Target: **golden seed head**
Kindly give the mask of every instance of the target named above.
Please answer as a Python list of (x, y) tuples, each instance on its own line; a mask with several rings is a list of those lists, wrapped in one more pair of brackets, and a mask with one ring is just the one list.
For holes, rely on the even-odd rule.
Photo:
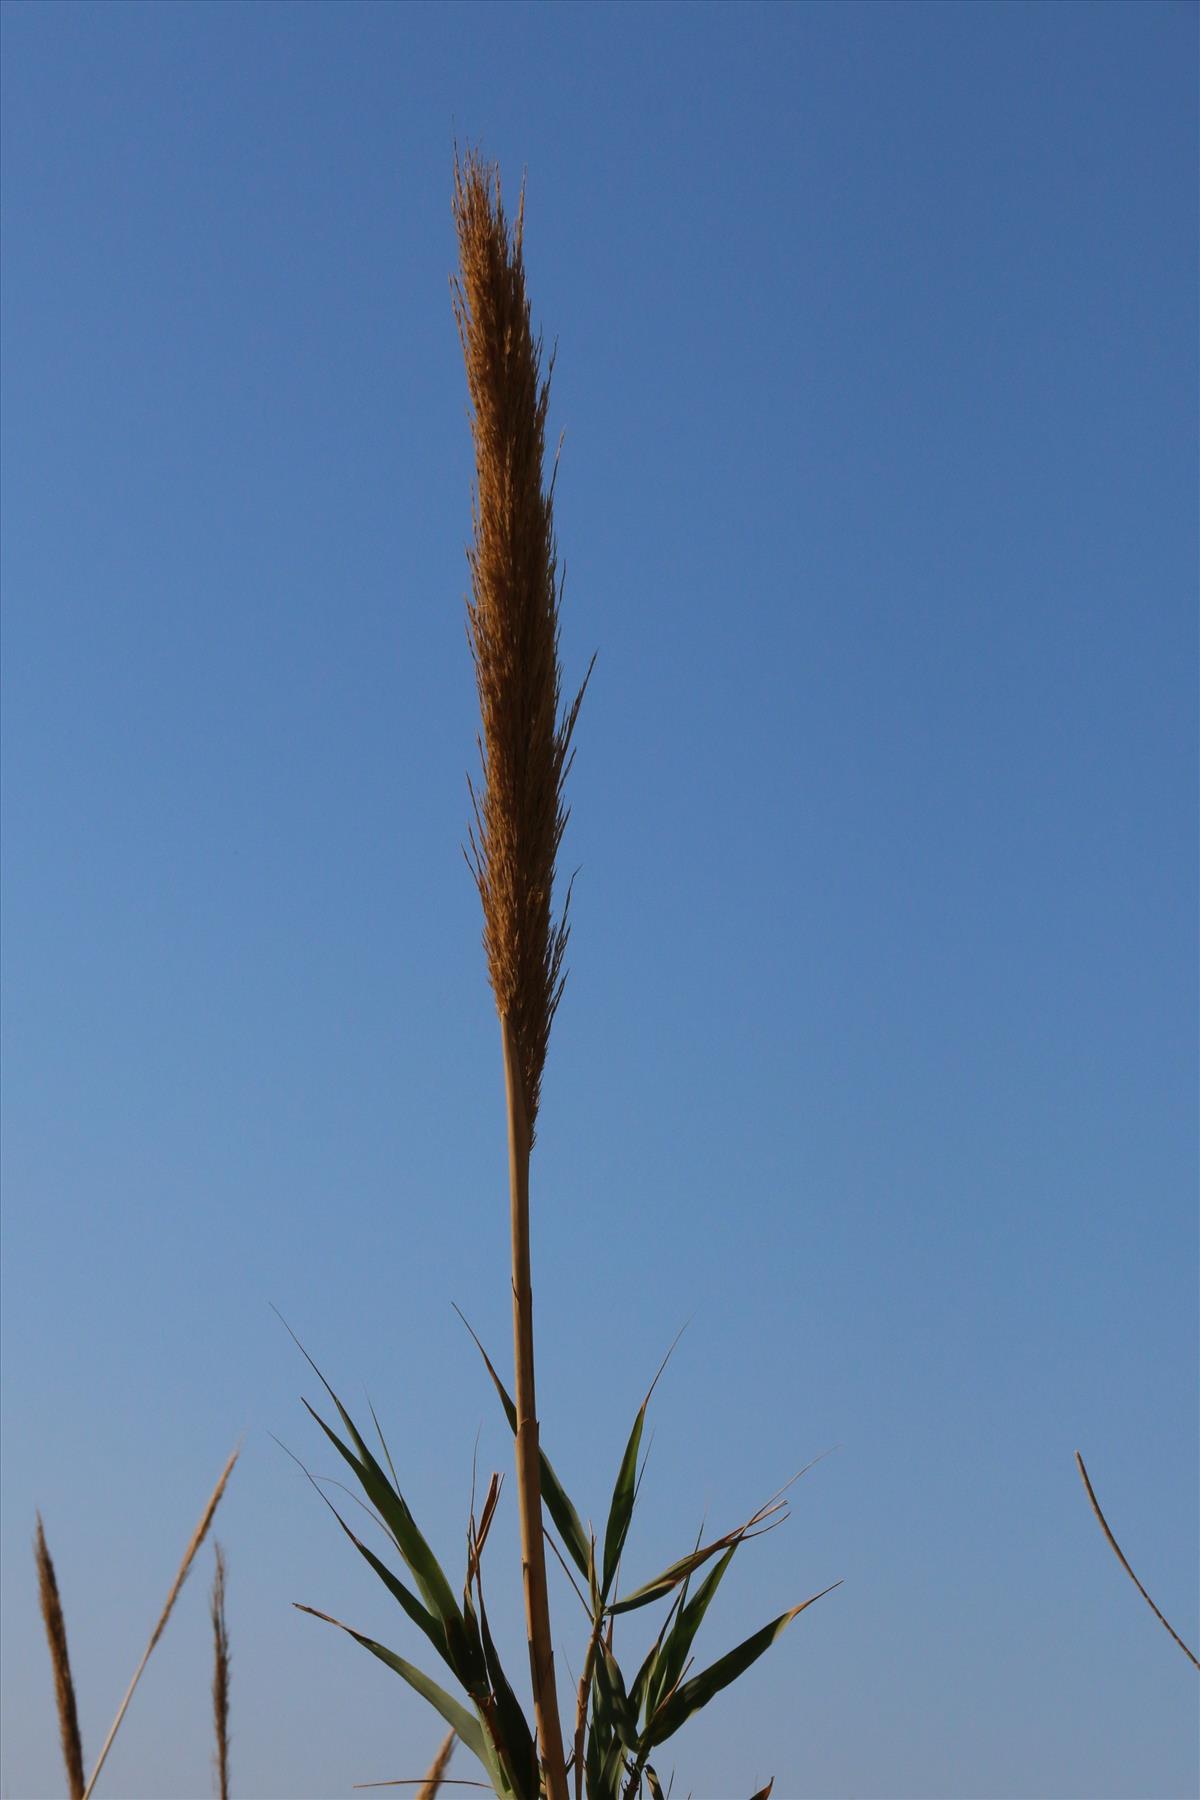
[(560, 597), (552, 508), (553, 480), (542, 482), (550, 370), (542, 377), (542, 338), (532, 333), (522, 259), (524, 193), (512, 229), (503, 210), (498, 170), (471, 153), (455, 163), (454, 208), (459, 247), (459, 273), (451, 287), (467, 373), (476, 466), (473, 541), (468, 553), (471, 580), (468, 625), (481, 711), (482, 796), (472, 790), (474, 813), (469, 856), (483, 905), (485, 949), (498, 1012), (507, 1019), (516, 1041), (531, 1141), (552, 1020), (562, 992), (568, 928), (566, 903), (557, 921), (552, 913), (555, 860), (567, 819), (563, 790), (583, 687), (571, 706), (562, 712), (558, 609)]

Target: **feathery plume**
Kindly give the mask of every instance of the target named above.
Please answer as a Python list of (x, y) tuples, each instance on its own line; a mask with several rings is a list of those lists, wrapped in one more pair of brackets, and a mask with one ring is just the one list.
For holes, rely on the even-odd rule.
[(70, 1800), (81, 1800), (84, 1793), (83, 1757), (74, 1687), (71, 1674), (65, 1623), (55, 1571), (46, 1542), (40, 1513), (37, 1518), (35, 1553), (38, 1573), (40, 1602), (53, 1668), (62, 1749), (67, 1775)]
[(548, 1800), (567, 1800), (565, 1757), (558, 1707), (546, 1580), (535, 1389), (529, 1209), (529, 1164), (551, 1023), (562, 993), (568, 906), (553, 920), (555, 860), (567, 819), (563, 790), (583, 688), (561, 718), (557, 570), (550, 483), (542, 482), (549, 380), (541, 374), (542, 341), (532, 333), (523, 262), (524, 193), (512, 230), (503, 211), (498, 171), (472, 153), (454, 163), (454, 200), (460, 273), (452, 288), (471, 401), (476, 473), (468, 628), (482, 713), (483, 799), (471, 788), (476, 820), (470, 834), (473, 867), (484, 911), (484, 944), (501, 1027), (508, 1125), (516, 1424), (516, 1464), (528, 1645), (536, 1724)]
[(476, 477), (468, 625), (482, 718), (483, 796), (472, 795), (476, 822), (470, 831), (471, 861), (483, 907), (485, 948), (497, 1009), (513, 1031), (531, 1145), (534, 1135), (550, 1028), (563, 989), (568, 906), (553, 920), (554, 864), (568, 815), (563, 796), (573, 732), (587, 680), (562, 714), (558, 608), (561, 593), (553, 521), (553, 479), (542, 485), (550, 373), (542, 377), (542, 337), (533, 335), (523, 265), (524, 194), (511, 231), (502, 205), (498, 173), (473, 153), (455, 164), (454, 206), (461, 268), (452, 288), (471, 401)]

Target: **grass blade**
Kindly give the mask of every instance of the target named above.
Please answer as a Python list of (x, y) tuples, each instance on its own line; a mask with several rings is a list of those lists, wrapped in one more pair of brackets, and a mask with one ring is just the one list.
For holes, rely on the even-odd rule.
[(605, 1537), (602, 1578), (602, 1597), (606, 1600), (615, 1576), (629, 1528), (638, 1485), (637, 1459), (649, 1402), (686, 1326), (681, 1327), (660, 1365), (642, 1403), (630, 1434), (619, 1470), (611, 1504)]
[(434, 1707), (485, 1767), (489, 1765), (482, 1729), (477, 1718), (421, 1670), (386, 1647), (329, 1615), (301, 1603), (293, 1603), (298, 1610), (337, 1627), (355, 1640), (395, 1672)]
[(619, 1563), (631, 1521), (637, 1481), (637, 1461), (645, 1419), (646, 1402), (642, 1403), (629, 1436), (616, 1479), (605, 1533), (601, 1588), (601, 1600), (606, 1600)]
[(610, 1648), (602, 1642), (599, 1648), (599, 1658), (596, 1665), (597, 1683), (603, 1695), (613, 1730), (623, 1749), (632, 1754), (638, 1750), (639, 1733), (637, 1717), (628, 1697), (620, 1668)]
[(1075, 1459), (1091, 1505), (1108, 1543), (1122, 1566), (1147, 1604), (1171, 1637), (1195, 1666), (1200, 1670), (1200, 1661), (1166, 1619), (1136, 1576), (1124, 1555), (1111, 1530), (1097, 1500), (1081, 1456), (1077, 1450)]
[(841, 1583), (836, 1583), (781, 1615), (709, 1667), (682, 1684), (659, 1708), (646, 1734), (649, 1744), (661, 1744), (719, 1692), (735, 1680), (765, 1652), (800, 1613)]
[(433, 1552), (421, 1533), (402, 1495), (391, 1484), (368, 1448), (359, 1437), (335, 1396), (335, 1402), (361, 1454), (356, 1455), (305, 1399), (304, 1405), (332, 1443), (357, 1476), (364, 1490), (385, 1523), (431, 1611), (441, 1620), (449, 1641), (453, 1638), (455, 1624), (461, 1629), (461, 1617), (452, 1589)]
[(741, 1525), (705, 1546), (696, 1548), (654, 1578), (607, 1607), (609, 1615), (630, 1611), (663, 1598), (681, 1583), (686, 1584), (692, 1574), (714, 1555), (751, 1537), (761, 1535), (784, 1522), (787, 1509), (783, 1494), (821, 1458), (817, 1458), (794, 1476)]
[(653, 1716), (664, 1695), (670, 1692), (680, 1680), (688, 1659), (694, 1639), (710, 1602), (737, 1548), (736, 1543), (729, 1547), (690, 1600), (682, 1606), (674, 1626), (667, 1638), (656, 1667), (652, 1685), (647, 1696), (647, 1717)]
[(736, 1531), (726, 1534), (680, 1559), (654, 1578), (608, 1606), (607, 1612), (613, 1616), (643, 1607), (663, 1598), (687, 1579), (715, 1555), (735, 1546), (750, 1534), (745, 1527), (739, 1527)]
[(527, 1721), (504, 1670), (491, 1635), (480, 1584), (479, 1589), (479, 1622), (485, 1661), (495, 1701), (497, 1719), (503, 1736), (505, 1758), (516, 1784), (516, 1794), (537, 1800), (539, 1785), (537, 1749)]
[[(305, 1399), (303, 1404), (358, 1477), (369, 1499), (379, 1512), (419, 1586), (429, 1607), (442, 1619), (449, 1640), (454, 1640), (456, 1624), (461, 1632), (461, 1620), (452, 1589), (428, 1543), (421, 1534), (397, 1484), (391, 1483), (333, 1388), (278, 1309), (273, 1309), (329, 1395), (353, 1444), (353, 1453)], [(380, 1433), (386, 1457), (388, 1451)]]
[[(570, 1500), (544, 1452), (540, 1452), (542, 1496), (553, 1523), (573, 1561), (585, 1578), (589, 1572), (589, 1554), (588, 1537), (576, 1509)], [(517, 1418), (515, 1405), (496, 1369), (478, 1337), (459, 1308), (454, 1308), (476, 1345), (502, 1404), (511, 1430), (516, 1434)]]

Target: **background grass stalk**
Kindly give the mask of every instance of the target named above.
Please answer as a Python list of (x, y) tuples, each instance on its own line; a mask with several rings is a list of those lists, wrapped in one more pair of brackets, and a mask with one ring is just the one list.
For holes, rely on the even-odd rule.
[(179, 1594), (197, 1554), (205, 1538), (240, 1453), (240, 1448), (231, 1454), (206, 1505), (200, 1520), (186, 1549), (180, 1566), (147, 1646), (130, 1682), (82, 1795), (82, 1800), (89, 1800), (144, 1670), (165, 1629)]
[(424, 1780), (417, 1796), (417, 1800), (434, 1800), (442, 1786), (456, 1742), (456, 1735), (452, 1730), (444, 1739)]
[(52, 1661), (61, 1741), (67, 1776), (69, 1800), (82, 1800), (85, 1787), (81, 1738), (78, 1721), (76, 1698), (71, 1674), (65, 1623), (55, 1571), (46, 1543), (42, 1521), (39, 1513), (35, 1543), (35, 1552), (39, 1582), (39, 1598)]
[(229, 1800), (230, 1649), (225, 1609), (226, 1567), (224, 1554), (220, 1544), (215, 1544), (215, 1571), (210, 1601), (210, 1611), (214, 1640), (214, 1662), (212, 1692), (216, 1749), (215, 1756), (219, 1800)]
[(1099, 1504), (1081, 1454), (1076, 1450), (1075, 1461), (1093, 1511), (1109, 1545), (1136, 1588), (1161, 1624), (1196, 1668), (1200, 1670), (1200, 1660), (1179, 1635), (1160, 1610), (1134, 1572), (1116, 1539)]

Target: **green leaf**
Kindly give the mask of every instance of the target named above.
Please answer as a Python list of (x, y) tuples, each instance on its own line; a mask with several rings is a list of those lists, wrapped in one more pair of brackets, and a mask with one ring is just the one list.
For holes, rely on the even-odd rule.
[(602, 1768), (604, 1757), (610, 1738), (603, 1730), (595, 1715), (593, 1707), (585, 1754), (585, 1772), (588, 1800), (616, 1800), (616, 1796), (606, 1792), (602, 1785)]
[[(651, 1794), (652, 1800), (664, 1800), (663, 1792), (656, 1773), (651, 1765), (646, 1764), (644, 1771)], [(756, 1795), (755, 1800), (759, 1800)]]
[[(662, 1623), (657, 1637), (647, 1654), (630, 1691), (635, 1710), (648, 1721), (663, 1690), (663, 1683), (658, 1679), (659, 1661), (668, 1634), (674, 1626), (678, 1612), (687, 1603), (690, 1575), (683, 1580)], [(699, 1548), (702, 1531), (697, 1536), (695, 1549)]]
[(390, 1483), (368, 1448), (363, 1442), (336, 1396), (329, 1390), (359, 1452), (357, 1457), (305, 1399), (304, 1405), (357, 1476), (366, 1494), (379, 1513), (416, 1580), (426, 1603), (442, 1622), (452, 1654), (465, 1646), (461, 1616), (449, 1583), (402, 1496)]
[(637, 1459), (647, 1410), (649, 1402), (682, 1334), (681, 1328), (658, 1369), (642, 1403), (630, 1434), (622, 1460), (612, 1498), (605, 1537), (603, 1563), (602, 1596), (606, 1600), (616, 1573), (629, 1528), (638, 1485)]
[(538, 1800), (540, 1776), (536, 1746), (527, 1721), (503, 1668), (491, 1634), (480, 1589), (479, 1621), (486, 1664), (495, 1698), (496, 1711), (511, 1775), (516, 1783), (515, 1792), (522, 1800)]
[(653, 1715), (662, 1700), (677, 1684), (687, 1663), (692, 1644), (710, 1602), (737, 1548), (737, 1543), (729, 1547), (690, 1600), (683, 1605), (658, 1660), (653, 1681), (647, 1694), (647, 1715)]
[(836, 1583), (777, 1618), (709, 1667), (680, 1686), (660, 1706), (645, 1734), (648, 1744), (660, 1745), (720, 1691), (734, 1681), (765, 1652), (800, 1613), (841, 1583)]
[(604, 1540), (602, 1584), (602, 1599), (607, 1599), (626, 1539), (632, 1515), (637, 1481), (637, 1461), (644, 1424), (647, 1403), (643, 1402), (629, 1436), (614, 1488)]
[(305, 1605), (294, 1603), (299, 1610), (333, 1625), (345, 1632), (400, 1676), (436, 1709), (478, 1759), (487, 1767), (489, 1762), (482, 1729), (477, 1719), (464, 1707), (422, 1671), (389, 1649), (331, 1616)]
[(461, 1637), (462, 1622), (452, 1590), (432, 1551), (421, 1534), (397, 1485), (390, 1483), (336, 1393), (292, 1329), (275, 1308), (286, 1329), (329, 1395), (357, 1452), (355, 1456), (305, 1399), (304, 1405), (354, 1471), (367, 1494), (381, 1516), (415, 1578), (429, 1607), (442, 1620), (452, 1652), (456, 1635)]
[(588, 1800), (623, 1800), (622, 1777), (629, 1751), (627, 1747), (637, 1741), (637, 1720), (624, 1693), (623, 1679), (608, 1647), (600, 1644), (593, 1670), (591, 1711), (586, 1763)]
[(647, 1698), (652, 1688), (658, 1660), (668, 1628), (674, 1616), (673, 1608), (646, 1656), (629, 1691), (631, 1705), (640, 1717), (644, 1710), (648, 1719), (651, 1709), (647, 1704)]
[(620, 1788), (621, 1778), (626, 1766), (626, 1753), (618, 1739), (614, 1741), (603, 1766), (601, 1774), (601, 1786), (605, 1794), (611, 1790), (615, 1795)]
[(399, 1482), (394, 1463), (380, 1424), (373, 1405), (368, 1397), (367, 1401), (377, 1435), (380, 1441), (392, 1480), (393, 1485), (399, 1492)]
[(444, 1631), (437, 1620), (411, 1591), (354, 1532), (326, 1496), (322, 1494), (342, 1529), (406, 1613), (422, 1630), (435, 1648), (457, 1675), (459, 1671), (450, 1660)]
[(616, 1737), (625, 1750), (635, 1755), (639, 1746), (639, 1732), (637, 1714), (628, 1697), (621, 1671), (612, 1652), (606, 1644), (600, 1644), (596, 1667), (597, 1681), (603, 1693), (607, 1710)]
[(671, 1565), (654, 1578), (608, 1606), (608, 1614), (615, 1615), (646, 1606), (666, 1596), (713, 1556), (741, 1540), (743, 1531), (728, 1534), (688, 1554)]
[(301, 1470), (319, 1497), (328, 1508), (344, 1533), (373, 1568), (406, 1613), (421, 1629), (444, 1660), (450, 1661), (444, 1632), (438, 1619), (428, 1611), (402, 1581), (360, 1540), (306, 1466), (285, 1446), (281, 1446)]
[[(571, 1558), (584, 1576), (588, 1576), (588, 1538), (578, 1514), (544, 1452), (539, 1451), (542, 1495), (548, 1512)], [(517, 1431), (516, 1407), (481, 1342), (463, 1315), (458, 1313), (478, 1348), (505, 1411), (510, 1428), (515, 1435)]]

